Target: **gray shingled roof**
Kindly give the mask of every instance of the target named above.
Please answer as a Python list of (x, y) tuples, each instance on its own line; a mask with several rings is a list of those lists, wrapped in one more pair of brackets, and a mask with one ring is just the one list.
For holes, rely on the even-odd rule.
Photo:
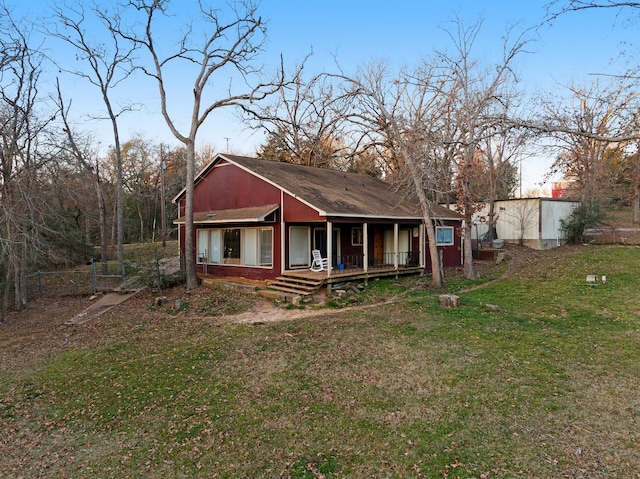
[[(364, 174), (348, 173), (340, 171), (233, 155), (221, 154), (199, 174), (197, 179), (206, 175), (208, 170), (222, 158), (250, 171), (291, 194), (318, 210), (322, 214), (328, 216), (341, 216), (391, 218), (421, 218), (422, 216), (417, 199), (412, 195), (401, 194), (386, 182)], [(440, 219), (462, 219), (457, 213), (437, 205), (433, 205), (432, 217)]]
[[(200, 212), (194, 213), (194, 223), (199, 224), (241, 223), (260, 222), (264, 222), (270, 214), (278, 210), (279, 205), (275, 204), (268, 204), (263, 206), (232, 209)], [(174, 220), (173, 224), (185, 224), (185, 218), (181, 217)]]

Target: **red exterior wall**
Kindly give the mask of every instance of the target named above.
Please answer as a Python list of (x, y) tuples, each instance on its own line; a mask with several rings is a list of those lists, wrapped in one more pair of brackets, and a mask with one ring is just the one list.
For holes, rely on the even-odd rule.
[[(195, 185), (194, 196), (194, 212), (198, 212), (261, 206), (268, 204), (281, 204), (281, 190), (260, 178), (230, 163), (221, 162), (215, 166)], [(277, 222), (268, 224), (273, 230), (273, 268), (258, 268), (254, 267), (206, 264), (196, 264), (197, 272), (219, 276), (240, 277), (259, 280), (273, 279), (281, 274), (281, 246), (282, 237), (280, 217), (284, 209), (286, 222), (314, 222), (323, 221), (316, 211), (289, 195), (284, 194), (284, 208), (277, 211)], [(179, 201), (179, 215), (184, 217), (184, 197)], [(254, 227), (260, 225), (253, 223), (244, 225), (234, 223), (233, 227)], [(181, 248), (184, 253), (184, 227), (182, 227)], [(224, 227), (224, 225), (211, 225), (212, 228)], [(196, 251), (190, 252), (195, 258)]]
[(268, 204), (280, 204), (280, 190), (259, 178), (246, 172), (238, 167), (228, 163), (219, 163), (195, 186), (194, 197), (194, 212), (242, 208), (260, 206)]
[[(196, 272), (222, 277), (236, 277), (262, 281), (275, 278), (281, 274), (281, 252), (280, 248), (281, 236), (281, 232), (280, 223), (268, 225), (273, 228), (273, 263), (272, 267), (262, 267), (240, 266), (213, 264), (196, 264)], [(237, 228), (248, 227), (253, 227), (258, 226), (255, 224), (238, 224), (232, 226)], [(218, 227), (224, 227), (224, 225), (219, 225)]]
[[(200, 212), (278, 204), (282, 207), (277, 213), (276, 222), (267, 224), (273, 228), (273, 266), (269, 268), (260, 268), (245, 266), (202, 264), (196, 266), (198, 272), (219, 276), (238, 277), (261, 280), (272, 279), (280, 275), (282, 262), (281, 245), (283, 238), (280, 215), (284, 214), (284, 222), (311, 225), (326, 222), (326, 217), (320, 216), (317, 211), (262, 179), (233, 164), (222, 161), (216, 165), (195, 185), (194, 198), (194, 212)], [(373, 259), (373, 229), (389, 227), (390, 223), (384, 220), (333, 218), (333, 228), (341, 228), (341, 256), (346, 257), (353, 255), (362, 255), (362, 246), (351, 246), (351, 227), (362, 227), (362, 222), (369, 222), (369, 257)], [(460, 223), (455, 221), (444, 223), (455, 228), (455, 245), (443, 247), (443, 263), (445, 267), (459, 267), (461, 263), (461, 250)], [(425, 234), (426, 273), (431, 271), (427, 239)], [(181, 248), (184, 254), (184, 225), (181, 225), (179, 234)], [(412, 237), (412, 251), (418, 251), (418, 238)], [(184, 216), (184, 196), (179, 203), (179, 215)], [(244, 225), (232, 225), (236, 227), (253, 227), (262, 225), (253, 223)], [(224, 225), (211, 225), (212, 228), (224, 227)], [(193, 238), (197, 238), (196, 231)], [(403, 226), (416, 226), (407, 224)], [(195, 251), (190, 253), (195, 256)]]
[[(445, 221), (442, 226), (450, 226), (454, 227), (454, 245), (448, 246), (438, 247), (438, 250), (442, 251), (443, 268), (456, 268), (462, 266), (462, 251), (461, 228), (461, 222)], [(431, 260), (427, 235), (425, 234), (425, 271), (429, 273), (432, 271)]]
[(325, 222), (327, 217), (321, 217), (316, 210), (299, 201), (290, 195), (285, 193), (283, 197), (283, 201), (284, 221), (288, 223), (297, 222), (303, 223), (306, 222), (316, 222), (320, 221)]
[(363, 245), (352, 245), (351, 236), (352, 228), (357, 227), (362, 229), (363, 228), (362, 224), (354, 224), (343, 224), (335, 225), (341, 227), (341, 250), (342, 256), (347, 257), (353, 255), (355, 256), (363, 254)]

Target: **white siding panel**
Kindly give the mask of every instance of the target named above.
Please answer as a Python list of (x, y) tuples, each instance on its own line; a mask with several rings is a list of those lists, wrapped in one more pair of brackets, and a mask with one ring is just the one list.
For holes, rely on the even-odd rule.
[[(524, 198), (518, 199), (498, 201), (495, 205), (495, 214), (497, 218), (496, 230), (499, 238), (511, 243), (518, 243), (521, 238), (525, 245), (535, 248), (543, 249), (556, 246), (558, 237), (562, 238), (560, 219), (567, 218), (579, 202), (557, 200), (544, 198)], [(484, 205), (474, 216), (474, 223), (472, 227), (472, 239), (482, 239), (488, 230), (486, 221), (488, 213), (488, 205)]]

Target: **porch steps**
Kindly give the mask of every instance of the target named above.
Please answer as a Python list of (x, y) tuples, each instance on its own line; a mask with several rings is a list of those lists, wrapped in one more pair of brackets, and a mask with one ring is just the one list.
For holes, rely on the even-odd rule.
[(296, 294), (302, 296), (309, 296), (315, 293), (322, 286), (324, 279), (315, 280), (289, 275), (283, 275), (272, 281), (267, 281), (267, 288), (269, 289), (291, 294)]

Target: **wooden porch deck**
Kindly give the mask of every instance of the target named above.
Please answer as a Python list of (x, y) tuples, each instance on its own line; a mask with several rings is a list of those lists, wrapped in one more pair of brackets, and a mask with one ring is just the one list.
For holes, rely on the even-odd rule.
[(311, 296), (325, 285), (329, 292), (334, 284), (345, 282), (362, 280), (366, 281), (377, 278), (420, 274), (424, 271), (422, 267), (400, 267), (396, 269), (392, 266), (378, 267), (365, 272), (364, 269), (354, 269), (344, 270), (334, 269), (329, 278), (326, 271), (314, 272), (308, 269), (288, 270), (275, 280), (258, 281), (241, 278), (218, 277), (203, 273), (198, 274), (202, 281), (203, 286), (209, 287), (237, 289), (256, 292), (267, 297), (277, 297), (268, 294), (270, 291), (286, 301), (294, 301), (306, 296)]
[(315, 272), (308, 269), (301, 269), (287, 270), (283, 272), (283, 276), (297, 277), (304, 280), (317, 281), (321, 281), (325, 284), (331, 284), (345, 281), (365, 279), (365, 280), (383, 277), (419, 274), (423, 272), (424, 268), (419, 266), (404, 267), (406, 266), (395, 268), (391, 265), (387, 267), (378, 267), (370, 269), (366, 271), (362, 268), (357, 268), (345, 270), (340, 270), (336, 268), (332, 269), (329, 278), (326, 271)]
[(423, 268), (415, 266), (411, 267), (400, 267), (396, 269), (392, 266), (386, 267), (378, 267), (367, 271), (355, 268), (347, 270), (334, 269), (328, 277), (326, 271), (315, 272), (308, 269), (287, 270), (283, 272), (281, 276), (276, 279), (271, 281), (267, 281), (267, 289), (271, 290), (275, 290), (285, 295), (285, 297), (293, 295), (300, 297), (311, 296), (323, 286), (327, 287), (329, 293), (332, 289), (333, 285), (345, 282), (362, 280), (366, 281), (377, 278), (416, 274), (423, 273)]

